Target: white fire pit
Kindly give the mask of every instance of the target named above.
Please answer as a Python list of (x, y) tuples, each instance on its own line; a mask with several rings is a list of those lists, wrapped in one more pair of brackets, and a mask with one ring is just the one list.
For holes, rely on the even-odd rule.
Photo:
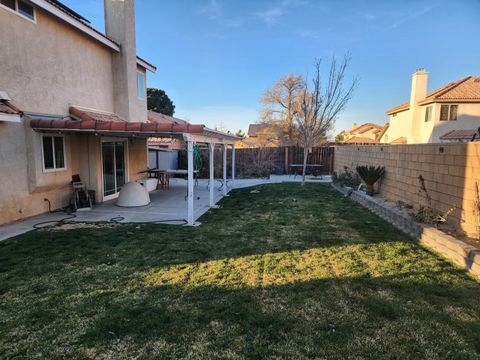
[(123, 207), (134, 207), (145, 206), (149, 204), (150, 200), (149, 194), (145, 187), (137, 182), (133, 181), (124, 185), (120, 191), (117, 201), (116, 205)]

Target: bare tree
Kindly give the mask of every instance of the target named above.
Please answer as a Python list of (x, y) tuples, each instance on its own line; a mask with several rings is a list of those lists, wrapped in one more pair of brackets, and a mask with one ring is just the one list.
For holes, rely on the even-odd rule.
[(299, 94), (298, 103), (298, 110), (295, 115), (295, 122), (298, 128), (300, 139), (304, 149), (304, 156), (302, 176), (302, 184), (304, 184), (309, 150), (313, 146), (327, 135), (328, 131), (332, 129), (338, 116), (345, 108), (351, 98), (358, 83), (358, 79), (354, 78), (350, 86), (344, 87), (345, 72), (350, 62), (350, 58), (347, 54), (339, 65), (335, 57), (331, 61), (327, 82), (325, 86), (322, 85), (321, 68), (321, 60), (316, 60), (314, 66), (314, 75), (312, 81), (312, 87), (310, 89), (306, 80)]
[(294, 118), (297, 111), (298, 100), (298, 95), (303, 88), (305, 82), (302, 76), (291, 74), (278, 80), (270, 89), (265, 92), (261, 100), (264, 106), (265, 106), (261, 113), (262, 121), (279, 127), (283, 133), (283, 139), (279, 139), (285, 144), (292, 144), (295, 140), (297, 136), (296, 128)]

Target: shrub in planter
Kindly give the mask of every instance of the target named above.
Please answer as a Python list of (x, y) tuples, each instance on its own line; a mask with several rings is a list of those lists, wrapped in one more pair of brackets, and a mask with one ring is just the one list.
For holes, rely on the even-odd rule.
[(356, 170), (358, 174), (365, 184), (366, 186), (366, 193), (372, 197), (374, 193), (374, 185), (378, 180), (382, 179), (385, 174), (385, 167), (381, 166), (357, 166)]
[(332, 175), (332, 182), (337, 183), (343, 187), (344, 186), (355, 188), (361, 183), (361, 180), (357, 174), (351, 171), (350, 170), (349, 168), (345, 166), (343, 172), (339, 174), (338, 174), (334, 172)]

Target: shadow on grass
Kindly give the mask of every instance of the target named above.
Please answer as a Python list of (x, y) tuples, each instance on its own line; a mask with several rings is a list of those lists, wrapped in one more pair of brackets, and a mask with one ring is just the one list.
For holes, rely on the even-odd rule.
[(387, 223), (324, 184), (278, 184), (234, 191), (221, 202), (221, 208), (209, 212), (201, 218), (203, 225), (197, 228), (176, 226), (131, 224), (105, 229), (87, 229), (58, 232), (37, 231), (0, 243), (0, 352), (7, 357), (24, 356), (41, 353), (44, 357), (58, 357), (60, 352), (73, 357), (106, 357), (109, 353), (118, 358), (142, 355), (146, 358), (157, 357), (186, 358), (264, 357), (331, 357), (344, 358), (356, 354), (361, 357), (444, 357), (476, 358), (479, 354), (480, 287), (477, 283), (441, 259), (420, 247)]
[[(85, 346), (106, 348), (119, 339), (129, 339), (135, 343), (135, 347), (153, 351), (154, 343), (160, 340), (166, 345), (162, 353), (167, 356), (187, 357), (192, 348), (198, 351), (197, 355), (206, 357), (232, 354), (257, 358), (266, 357), (288, 357), (333, 356), (343, 358), (350, 356), (365, 356), (405, 358), (424, 358), (463, 353), (465, 358), (480, 357), (480, 322), (472, 313), (480, 310), (478, 299), (480, 292), (477, 286), (438, 285), (435, 273), (426, 272), (374, 278), (366, 277), (325, 279), (277, 286), (232, 289), (227, 287), (203, 286), (188, 288), (178, 285), (168, 285), (143, 289), (138, 296), (118, 295), (106, 308), (79, 341)], [(450, 270), (451, 275), (458, 275), (457, 270)]]

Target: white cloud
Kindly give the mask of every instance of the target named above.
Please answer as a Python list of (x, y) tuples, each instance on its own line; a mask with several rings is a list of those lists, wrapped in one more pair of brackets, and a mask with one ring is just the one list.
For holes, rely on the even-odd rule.
[(198, 8), (197, 12), (201, 15), (205, 15), (209, 19), (217, 22), (222, 26), (234, 28), (241, 27), (246, 21), (242, 18), (232, 18), (225, 15), (224, 5), (222, 0), (208, 0), (204, 5)]
[(284, 0), (274, 6), (273, 6), (262, 11), (256, 13), (255, 16), (268, 25), (272, 25), (279, 22), (280, 18), (289, 13), (292, 8), (308, 4), (308, 1), (304, 0)]

